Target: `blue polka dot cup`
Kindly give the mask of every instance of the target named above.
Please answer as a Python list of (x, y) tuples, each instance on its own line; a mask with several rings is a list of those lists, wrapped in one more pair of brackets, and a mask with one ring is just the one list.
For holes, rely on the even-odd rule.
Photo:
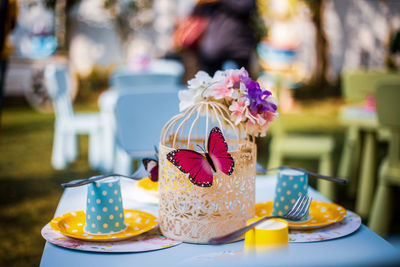
[[(274, 202), (272, 215), (277, 216), (281, 216), (288, 212), (292, 207), (300, 196), (304, 196), (307, 195), (308, 189), (308, 175), (305, 173), (300, 171), (289, 169), (280, 169), (277, 174), (277, 185), (276, 183)], [(309, 219), (309, 213), (307, 213), (302, 221), (305, 221)]]
[(85, 227), (84, 228), (85, 232), (92, 234), (105, 234), (116, 233), (125, 230), (126, 226), (124, 223), (124, 213), (120, 186), (120, 182), (118, 178), (111, 177), (109, 178), (91, 183), (88, 186), (87, 196), (86, 217)]

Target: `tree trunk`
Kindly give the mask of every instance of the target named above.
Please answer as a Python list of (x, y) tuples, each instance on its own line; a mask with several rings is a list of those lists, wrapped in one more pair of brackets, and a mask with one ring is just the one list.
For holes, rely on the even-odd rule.
[(313, 75), (312, 80), (316, 87), (320, 87), (320, 89), (328, 83), (327, 78), (328, 71), (329, 65), (328, 50), (329, 52), (328, 41), (324, 29), (324, 17), (325, 1), (315, 1), (314, 10), (312, 10), (312, 15), (311, 19), (314, 25), (315, 29), (315, 35), (316, 63)]
[(58, 44), (58, 48), (57, 48), (59, 52), (67, 50), (66, 34), (67, 22), (67, 5), (66, 0), (60, 0), (55, 2), (54, 12), (55, 14), (55, 33), (57, 38)]

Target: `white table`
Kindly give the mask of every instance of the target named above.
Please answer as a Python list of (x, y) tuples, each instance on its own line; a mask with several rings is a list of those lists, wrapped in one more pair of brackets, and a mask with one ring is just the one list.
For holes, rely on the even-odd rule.
[[(287, 249), (280, 251), (274, 251), (256, 258), (250, 258), (234, 256), (230, 258), (230, 254), (240, 254), (243, 249), (243, 241), (219, 246), (189, 244), (183, 243), (174, 247), (161, 250), (141, 253), (97, 253), (72, 250), (56, 246), (47, 242), (44, 248), (40, 266), (97, 266), (111, 266), (115, 267), (122, 266), (194, 266), (266, 266), (347, 266), (362, 265), (381, 266), (385, 264), (400, 264), (400, 253), (391, 245), (363, 224), (359, 230), (348, 236), (328, 241), (308, 243), (290, 243)], [(65, 190), (54, 216), (59, 216), (64, 213), (76, 210), (80, 210), (85, 206), (86, 194), (86, 187), (79, 187)], [(272, 199), (276, 180), (271, 176), (258, 176), (256, 182), (256, 202), (263, 202)], [(157, 206), (141, 204), (133, 201), (128, 197), (133, 187), (132, 182), (124, 180), (122, 184), (122, 193), (124, 197), (124, 208), (135, 208), (157, 214)], [(329, 201), (314, 190), (310, 188), (310, 195), (316, 200)], [(226, 256), (222, 259), (211, 259), (213, 254), (225, 252)]]

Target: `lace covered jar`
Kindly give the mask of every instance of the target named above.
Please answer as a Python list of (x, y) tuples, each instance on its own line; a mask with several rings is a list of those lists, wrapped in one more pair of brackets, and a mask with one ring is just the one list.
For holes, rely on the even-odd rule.
[[(235, 126), (230, 119), (229, 112), (225, 106), (219, 103), (210, 101), (205, 101), (196, 104), (174, 117), (164, 126), (159, 147), (159, 222), (161, 231), (166, 237), (192, 243), (206, 243), (211, 238), (226, 234), (246, 225), (246, 221), (255, 216), (255, 188), (256, 166), (256, 146), (254, 140), (251, 140), (241, 125)], [(228, 151), (234, 159), (234, 172), (229, 176), (218, 170), (213, 173), (213, 184), (209, 187), (203, 187), (193, 184), (189, 179), (189, 175), (182, 172), (167, 159), (167, 154), (174, 150), (184, 148), (194, 150), (199, 146), (207, 147), (210, 130), (216, 126), (220, 128), (228, 145)]]

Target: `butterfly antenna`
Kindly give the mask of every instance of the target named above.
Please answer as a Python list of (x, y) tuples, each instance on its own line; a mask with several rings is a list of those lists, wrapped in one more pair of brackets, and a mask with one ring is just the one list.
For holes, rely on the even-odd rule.
[(156, 153), (155, 152), (155, 157), (157, 160), (158, 162), (158, 152), (159, 154), (158, 149), (156, 145), (154, 145), (154, 149)]
[(198, 147), (205, 153), (206, 153), (205, 149), (201, 146), (197, 144)]

